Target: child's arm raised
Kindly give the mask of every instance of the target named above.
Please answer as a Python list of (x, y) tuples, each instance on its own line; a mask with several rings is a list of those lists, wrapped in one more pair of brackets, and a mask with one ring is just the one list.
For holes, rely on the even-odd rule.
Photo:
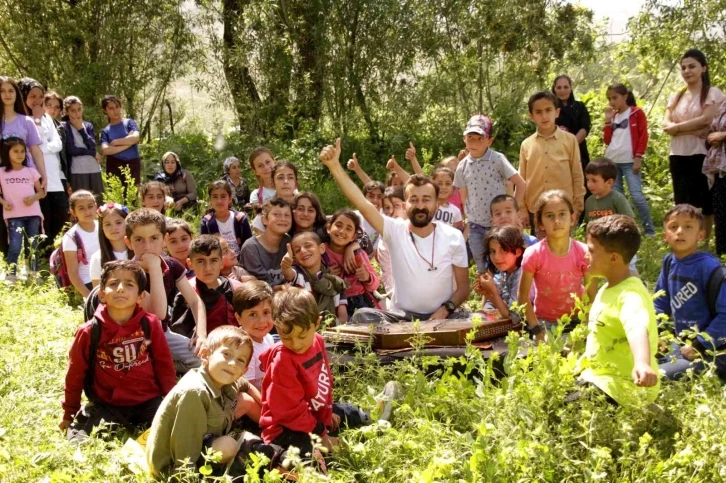
[(405, 158), (411, 162), (413, 172), (416, 174), (424, 174), (416, 155), (416, 148), (410, 140), (409, 147), (405, 154)]
[(149, 293), (142, 301), (140, 305), (145, 310), (155, 315), (161, 320), (165, 320), (167, 316), (168, 306), (168, 302), (163, 281), (163, 274), (161, 266), (161, 258), (157, 255), (149, 253), (145, 253), (139, 260), (141, 265), (147, 272), (149, 280)]
[(353, 170), (364, 185), (370, 182), (371, 180), (370, 176), (363, 170), (358, 161), (356, 153), (353, 153), (352, 158), (348, 161), (347, 165), (348, 169)]
[(288, 242), (287, 247), (287, 251), (281, 262), (281, 271), (286, 283), (287, 282), (292, 282), (295, 280), (296, 274), (295, 270), (292, 268), (294, 260), (293, 251), (290, 244)]
[(361, 191), (344, 171), (339, 161), (341, 149), (340, 144), (340, 138), (337, 138), (335, 146), (329, 145), (322, 149), (320, 155), (320, 159), (328, 168), (343, 194), (361, 213), (377, 233), (383, 234), (384, 222), (383, 217), (374, 205), (367, 200)]
[(207, 329), (206, 310), (199, 296), (186, 278), (186, 276), (181, 276), (176, 282), (176, 286), (180, 293), (186, 301), (193, 315), (196, 325), (196, 335), (190, 342), (190, 346), (194, 343), (194, 353), (198, 356), (201, 348), (207, 337)]
[(395, 172), (396, 174), (402, 181), (404, 183), (410, 178), (410, 174), (401, 167), (397, 162), (393, 154), (387, 163), (386, 167), (390, 170)]

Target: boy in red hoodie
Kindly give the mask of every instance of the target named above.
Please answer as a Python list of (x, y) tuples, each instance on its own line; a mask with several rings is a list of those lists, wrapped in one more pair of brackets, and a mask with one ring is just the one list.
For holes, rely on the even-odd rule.
[(337, 429), (340, 423), (340, 417), (333, 414), (333, 402), (332, 398), (333, 380), (323, 337), (316, 332), (321, 321), (314, 295), (308, 291), (297, 288), (290, 288), (276, 294), (273, 300), (273, 318), (281, 342), (261, 354), (260, 363), (265, 375), (262, 387), (262, 408), (259, 423), (262, 430), (262, 437), (265, 443), (278, 445), (284, 448), (294, 446), (300, 449), (301, 457), (310, 456), (314, 453), (309, 433), (314, 433), (320, 437), (324, 446), (331, 452), (338, 439), (328, 435), (328, 431)]
[[(69, 355), (70, 360), (65, 382), (64, 415), (59, 427), (66, 432), (68, 439), (85, 439), (92, 429), (103, 421), (130, 429), (137, 425), (150, 425), (163, 397), (172, 389), (176, 382), (174, 366), (159, 318), (142, 309), (138, 304), (144, 297), (143, 289), (146, 285), (146, 274), (137, 262), (124, 260), (107, 263), (102, 271), (99, 296), (101, 302), (92, 320), (88, 321), (77, 330)], [(89, 403), (81, 408), (81, 392), (86, 392)]]

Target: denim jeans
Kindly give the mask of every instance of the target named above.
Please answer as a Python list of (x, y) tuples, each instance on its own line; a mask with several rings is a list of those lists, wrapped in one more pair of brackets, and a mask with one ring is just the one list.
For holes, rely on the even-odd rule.
[(643, 225), (646, 235), (655, 235), (654, 227), (647, 201), (642, 192), (641, 175), (633, 172), (633, 163), (615, 163), (618, 170), (617, 178), (613, 188), (624, 195), (623, 176), (627, 182), (628, 188), (639, 216), (640, 220)]
[[(663, 374), (665, 378), (672, 380), (677, 380), (685, 376), (686, 371), (691, 367), (696, 374), (705, 371), (705, 365), (702, 358), (694, 361), (689, 361), (682, 356), (680, 350), (681, 346), (677, 342), (673, 342), (668, 353), (664, 355), (658, 355), (657, 358), (659, 365), (659, 369)], [(711, 362), (715, 362), (716, 368), (716, 373), (722, 380), (726, 379), (726, 355), (719, 355), (715, 357), (712, 355), (704, 355), (705, 359)]]
[(26, 253), (29, 253), (29, 258), (31, 261), (30, 270), (36, 272), (38, 268), (37, 254), (36, 252), (40, 230), (41, 217), (36, 216), (12, 218), (7, 219), (9, 242), (9, 246), (7, 262), (10, 267), (10, 274), (16, 274), (16, 267), (23, 243), (24, 238), (26, 241)]
[(478, 273), (486, 273), (487, 270), (487, 266), (484, 255), (485, 253), (484, 240), (490, 228), (469, 222), (469, 243), (473, 258), (476, 264)]

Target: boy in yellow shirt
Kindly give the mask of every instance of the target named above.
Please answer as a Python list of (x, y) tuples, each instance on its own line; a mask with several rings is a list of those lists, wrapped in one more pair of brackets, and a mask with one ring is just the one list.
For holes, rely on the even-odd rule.
[(605, 278), (607, 282), (597, 293), (589, 314), (588, 334), (585, 352), (578, 362), (578, 366), (582, 371), (578, 383), (582, 385), (591, 384), (603, 391), (619, 405), (632, 406), (653, 402), (658, 396), (660, 385), (657, 359), (658, 334), (652, 298), (640, 279), (630, 275), (629, 263), (640, 245), (641, 237), (634, 219), (625, 215), (612, 215), (589, 222), (587, 230), (588, 259), (592, 276)]

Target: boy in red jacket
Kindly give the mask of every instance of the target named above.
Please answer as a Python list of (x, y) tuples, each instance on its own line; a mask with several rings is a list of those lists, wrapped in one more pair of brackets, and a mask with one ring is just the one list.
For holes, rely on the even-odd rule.
[(333, 380), (323, 337), (316, 332), (320, 322), (317, 304), (312, 293), (298, 288), (291, 288), (277, 293), (273, 301), (273, 319), (279, 335), (281, 344), (277, 344), (260, 355), (260, 363), (265, 375), (262, 387), (262, 408), (259, 423), (262, 430), (262, 437), (265, 443), (278, 445), (284, 448), (292, 446), (299, 448), (302, 456), (313, 455), (310, 433), (314, 433), (320, 437), (324, 446), (331, 452), (338, 439), (329, 436), (327, 431), (336, 430), (341, 418), (333, 414), (333, 402), (332, 398)]
[[(102, 304), (98, 308), (93, 319), (87, 322), (77, 330), (69, 355), (70, 360), (65, 383), (65, 396), (62, 402), (64, 414), (59, 426), (61, 430), (68, 430), (67, 439), (85, 439), (92, 429), (103, 421), (130, 429), (137, 425), (150, 425), (163, 397), (172, 389), (176, 382), (174, 366), (161, 324), (157, 317), (143, 310), (138, 304), (143, 298), (143, 289), (146, 285), (146, 276), (139, 264), (133, 261), (124, 260), (106, 263), (101, 276), (99, 296)], [(81, 409), (81, 391), (85, 391), (89, 402)]]

